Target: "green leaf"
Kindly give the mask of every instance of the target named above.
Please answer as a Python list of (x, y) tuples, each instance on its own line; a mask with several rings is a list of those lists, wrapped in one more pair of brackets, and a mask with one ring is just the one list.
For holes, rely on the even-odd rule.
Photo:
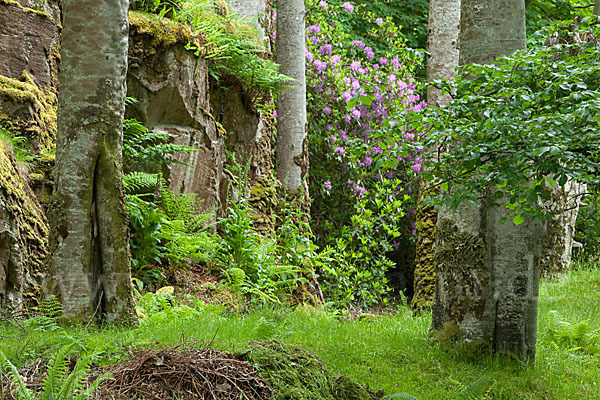
[(518, 226), (524, 222), (524, 218), (522, 214), (517, 214), (513, 219), (513, 223)]

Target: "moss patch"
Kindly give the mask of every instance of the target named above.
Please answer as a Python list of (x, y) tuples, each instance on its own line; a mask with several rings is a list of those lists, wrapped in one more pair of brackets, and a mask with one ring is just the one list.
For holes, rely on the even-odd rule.
[(39, 10), (37, 10), (27, 7), (23, 7), (18, 1), (12, 0), (0, 0), (0, 4), (4, 4), (9, 5), (16, 6), (20, 8), (25, 12), (37, 14), (51, 19), (53, 18), (51, 15)]
[(416, 220), (416, 250), (414, 280), (414, 286), (415, 290), (411, 305), (415, 311), (419, 312), (424, 309), (432, 307), (435, 291), (435, 254), (434, 243), (436, 232), (437, 212), (430, 204), (424, 204), (421, 198), (420, 203), (417, 209)]
[(13, 229), (23, 255), (26, 278), (26, 286), (32, 286), (37, 275), (42, 271), (43, 263), (47, 252), (48, 224), (45, 216), (34, 194), (16, 167), (14, 158), (4, 141), (0, 140), (0, 200), (9, 217)]
[(278, 203), (277, 194), (277, 182), (271, 177), (262, 176), (264, 177), (258, 177), (250, 190), (250, 197), (249, 201), (253, 211), (253, 223), (255, 228), (262, 234), (272, 234), (275, 229), (275, 223), (273, 213)]
[(53, 148), (56, 135), (57, 97), (52, 91), (40, 88), (29, 74), (25, 72), (17, 80), (0, 75), (0, 121), (5, 129), (14, 134), (26, 136), (34, 152), (39, 153), (50, 152)]
[(146, 57), (156, 54), (157, 50), (167, 48), (176, 44), (181, 44), (186, 45), (190, 44), (201, 50), (199, 56), (204, 56), (203, 51), (207, 43), (203, 36), (193, 32), (190, 26), (182, 24), (167, 18), (160, 19), (157, 15), (136, 11), (129, 11), (130, 37), (141, 36), (147, 40), (143, 40), (129, 41), (133, 44), (130, 48), (130, 67), (137, 67), (142, 60)]
[(384, 398), (382, 392), (374, 393), (368, 388), (344, 376), (338, 376), (328, 369), (324, 365), (315, 355), (303, 349), (276, 341), (256, 341), (249, 344), (247, 348), (238, 357), (257, 366), (259, 373), (274, 389), (274, 400), (367, 400)]

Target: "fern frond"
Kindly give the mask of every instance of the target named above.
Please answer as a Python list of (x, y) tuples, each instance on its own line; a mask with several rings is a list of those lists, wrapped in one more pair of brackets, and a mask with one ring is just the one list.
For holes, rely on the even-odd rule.
[(63, 381), (60, 389), (55, 398), (62, 399), (70, 398), (74, 400), (80, 399), (80, 395), (84, 390), (85, 384), (87, 381), (87, 374), (89, 373), (91, 361), (88, 356), (79, 358), (73, 370)]
[(404, 393), (397, 393), (395, 394), (386, 396), (382, 399), (387, 400), (397, 399), (410, 400), (419, 400), (419, 399), (411, 395)]
[(25, 400), (35, 400), (34, 392), (28, 389), (23, 379), (19, 373), (17, 369), (8, 359), (4, 353), (0, 349), (0, 368), (3, 370), (8, 370), (8, 375), (16, 385), (16, 393), (19, 397), (18, 398)]
[(70, 345), (62, 346), (49, 362), (47, 372), (42, 384), (41, 400), (50, 400), (56, 398), (55, 395), (61, 386), (68, 373), (67, 366), (69, 362), (67, 355), (73, 346)]
[(152, 173), (147, 173), (138, 171), (134, 171), (124, 175), (123, 180), (124, 187), (126, 192), (130, 194), (143, 190), (147, 190), (150, 192), (147, 194), (152, 194), (157, 188), (162, 179), (160, 174)]
[(461, 400), (474, 400), (478, 399), (485, 393), (489, 386), (491, 379), (491, 375), (483, 375), (478, 379), (474, 382), (467, 386), (462, 392), (458, 394), (457, 398)]

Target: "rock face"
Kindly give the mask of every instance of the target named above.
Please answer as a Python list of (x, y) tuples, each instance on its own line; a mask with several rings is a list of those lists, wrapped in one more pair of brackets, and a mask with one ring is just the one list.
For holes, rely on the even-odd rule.
[[(130, 14), (130, 39), (128, 87), (128, 96), (134, 97), (139, 101), (130, 111), (129, 117), (135, 117), (153, 131), (168, 133), (173, 139), (173, 143), (195, 147), (198, 151), (177, 154), (174, 158), (190, 166), (175, 164), (169, 168), (169, 188), (177, 192), (196, 193), (206, 209), (217, 210), (217, 215), (222, 215), (226, 207), (228, 189), (237, 197), (236, 178), (225, 172), (227, 151), (235, 156), (236, 162), (244, 166), (250, 161), (248, 173), (251, 190), (250, 202), (260, 211), (256, 219), (256, 228), (262, 232), (272, 231), (274, 224), (272, 212), (276, 204), (275, 182), (273, 178), (274, 119), (267, 115), (263, 115), (255, 108), (254, 101), (256, 94), (247, 93), (235, 77), (221, 77), (218, 83), (209, 79), (207, 60), (184, 48), (187, 43), (196, 40), (190, 32), (182, 31), (180, 26), (170, 26), (168, 22), (158, 21), (134, 12)], [(272, 98), (262, 96), (261, 101), (266, 104), (272, 104)]]
[(39, 280), (47, 250), (48, 224), (44, 213), (28, 183), (27, 178), (13, 156), (9, 145), (0, 139), (0, 311), (19, 309), (22, 303), (24, 293), (28, 297), (33, 297), (37, 280)]
[(128, 95), (137, 99), (139, 103), (133, 107), (132, 115), (142, 122), (151, 130), (170, 133), (174, 143), (196, 147), (198, 151), (177, 154), (174, 158), (191, 166), (175, 164), (171, 166), (169, 173), (170, 189), (178, 192), (196, 193), (206, 209), (217, 209), (221, 207), (222, 201), (221, 185), (223, 166), (225, 158), (224, 133), (210, 112), (208, 78), (208, 68), (206, 60), (185, 49), (189, 39), (183, 36), (170, 41), (160, 41), (160, 32), (166, 32), (170, 27), (160, 26), (161, 22), (148, 19), (137, 13), (131, 13), (131, 22), (129, 60), (130, 66), (127, 79)]
[[(56, 56), (58, 52), (58, 27), (57, 19), (59, 15), (57, 1), (42, 2), (26, 1), (0, 0), (0, 58), (0, 74), (12, 78), (17, 78), (25, 71), (34, 77), (35, 82), (44, 87), (50, 86), (56, 78)], [(35, 4), (41, 3), (40, 10), (31, 8)]]
[[(56, 130), (56, 101), (55, 90), (58, 58), (59, 12), (57, 1), (51, 0), (44, 2), (37, 7), (32, 0), (15, 1), (11, 0), (0, 0), (0, 128), (9, 136), (26, 138), (31, 151), (38, 154), (48, 152), (52, 147)], [(0, 311), (10, 311), (20, 308), (24, 299), (35, 297), (47, 251), (48, 224), (43, 210), (30, 185), (31, 180), (45, 180), (41, 174), (16, 161), (10, 140), (1, 139), (0, 144)]]
[[(275, 127), (273, 118), (266, 114), (262, 114), (253, 107), (250, 97), (236, 80), (232, 78), (227, 85), (211, 85), (211, 105), (219, 122), (226, 133), (225, 143), (227, 151), (235, 155), (236, 162), (243, 166), (248, 166), (248, 177), (251, 188), (249, 200), (253, 208), (258, 213), (255, 217), (255, 227), (262, 233), (272, 232), (274, 228), (273, 212), (277, 204), (277, 194), (276, 187), (278, 183), (273, 179), (274, 171), (274, 141)], [(222, 186), (222, 192), (227, 192), (227, 186), (231, 181), (228, 175)], [(272, 98), (263, 99), (264, 104), (272, 104)], [(237, 196), (237, 187), (232, 186), (233, 195)]]

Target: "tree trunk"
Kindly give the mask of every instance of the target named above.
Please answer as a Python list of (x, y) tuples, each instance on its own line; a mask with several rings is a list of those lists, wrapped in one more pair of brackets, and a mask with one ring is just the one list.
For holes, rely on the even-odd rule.
[(544, 242), (543, 251), (540, 268), (541, 272), (544, 276), (554, 275), (568, 271), (571, 264), (572, 248), (575, 235), (575, 226), (579, 209), (580, 198), (586, 191), (587, 186), (570, 180), (563, 186), (558, 185), (552, 186), (546, 183), (547, 189), (551, 195), (551, 200), (544, 201), (544, 205), (553, 218), (548, 222), (547, 233)]
[(307, 135), (305, 59), (305, 9), (303, 0), (288, 0), (278, 2), (277, 35), (276, 47), (277, 51), (277, 61), (280, 65), (280, 72), (294, 80), (284, 84), (290, 88), (284, 88), (278, 96), (277, 105), (278, 120), (277, 125), (277, 176), (287, 189), (292, 192), (301, 191), (308, 193), (306, 178), (308, 173)]
[(595, 0), (594, 11), (594, 15), (599, 16), (600, 16), (600, 0)]
[(238, 15), (249, 20), (249, 22), (255, 22), (263, 40), (265, 37), (265, 31), (263, 27), (264, 22), (259, 20), (260, 17), (266, 18), (266, 7), (265, 0), (228, 0), (229, 10), (236, 13)]
[[(457, 335), (473, 346), (490, 346), (493, 351), (512, 354), (522, 360), (534, 360), (537, 331), (537, 307), (539, 272), (539, 264), (545, 232), (545, 224), (539, 221), (526, 221), (518, 227), (509, 221), (502, 223), (503, 219), (508, 217), (510, 211), (499, 207), (488, 207), (487, 200), (489, 194), (485, 190), (477, 203), (464, 203), (455, 211), (443, 206), (439, 213), (436, 249), (436, 294), (433, 313), (433, 331), (438, 335)], [(525, 25), (525, 0), (463, 0), (461, 8), (460, 39), (460, 65), (471, 63), (492, 63), (498, 56), (508, 55), (526, 46)]]
[(46, 291), (58, 294), (63, 304), (65, 316), (77, 321), (94, 317), (110, 321), (133, 322), (135, 317), (131, 283), (127, 220), (122, 182), (122, 158), (121, 153), (128, 41), (128, 0), (62, 0), (63, 20), (62, 51), (59, 98), (55, 190), (50, 220), (51, 226), (50, 263), (51, 280), (46, 283)]
[[(458, 65), (459, 58), (458, 47), (458, 41), (460, 17), (460, 0), (431, 0), (429, 7), (428, 38), (427, 49), (428, 56), (427, 63), (427, 80), (432, 81), (438, 79), (452, 79), (455, 75), (455, 69)], [(437, 212), (433, 207), (425, 203), (432, 193), (421, 190), (419, 196), (419, 203), (416, 216), (416, 250), (414, 280), (414, 286), (415, 290), (412, 302), (413, 309), (418, 310), (430, 307), (434, 299), (435, 283), (434, 245), (437, 217)], [(442, 107), (447, 106), (451, 100), (451, 95), (443, 94), (438, 88), (428, 87), (427, 100), (429, 106)]]

